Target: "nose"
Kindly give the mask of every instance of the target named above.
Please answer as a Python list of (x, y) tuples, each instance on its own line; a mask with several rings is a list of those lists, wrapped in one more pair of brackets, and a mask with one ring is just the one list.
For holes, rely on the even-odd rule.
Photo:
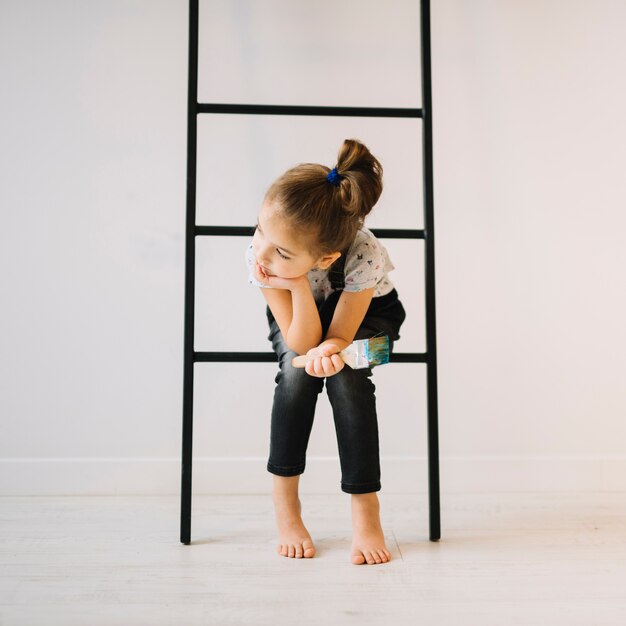
[(263, 265), (268, 265), (267, 253), (269, 249), (267, 246), (259, 245), (255, 247), (255, 255), (259, 263)]

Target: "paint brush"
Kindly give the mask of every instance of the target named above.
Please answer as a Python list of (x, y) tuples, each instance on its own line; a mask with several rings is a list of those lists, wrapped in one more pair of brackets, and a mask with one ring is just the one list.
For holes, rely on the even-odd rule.
[[(347, 365), (353, 369), (360, 369), (388, 363), (389, 361), (389, 338), (386, 336), (378, 336), (368, 339), (361, 339), (357, 340), (338, 353), (340, 357)], [(321, 355), (300, 355), (292, 359), (292, 367), (301, 368), (305, 367), (306, 363), (315, 359)]]

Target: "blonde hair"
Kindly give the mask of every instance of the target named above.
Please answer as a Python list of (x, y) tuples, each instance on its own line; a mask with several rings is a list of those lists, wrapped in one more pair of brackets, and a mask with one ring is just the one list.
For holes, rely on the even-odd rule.
[(280, 211), (304, 237), (312, 255), (319, 256), (338, 251), (345, 252), (356, 236), (357, 232), (381, 195), (382, 189), (382, 166), (365, 145), (356, 139), (345, 139), (339, 151), (336, 168), (336, 172), (339, 176), (335, 184), (328, 177), (331, 169), (321, 164), (303, 163), (291, 168), (274, 181), (266, 193), (265, 200), (277, 204)]

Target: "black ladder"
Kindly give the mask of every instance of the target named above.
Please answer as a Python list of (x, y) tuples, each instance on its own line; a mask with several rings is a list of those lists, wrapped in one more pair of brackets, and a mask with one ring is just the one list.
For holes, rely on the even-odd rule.
[(189, 51), (187, 167), (184, 331), (183, 427), (182, 438), (181, 517), (180, 542), (190, 544), (191, 536), (193, 402), (194, 362), (263, 362), (278, 361), (274, 352), (194, 352), (195, 260), (195, 236), (253, 236), (255, 227), (229, 226), (200, 226), (195, 223), (196, 213), (197, 115), (206, 113), (239, 114), (423, 118), (422, 137), (424, 208), (424, 230), (398, 229), (370, 229), (378, 237), (424, 239), (425, 259), (426, 353), (392, 353), (390, 361), (398, 363), (425, 363), (427, 367), (427, 421), (430, 541), (438, 541), (441, 535), (440, 524), (436, 327), (435, 308), (433, 187), (431, 89), (430, 16), (429, 0), (420, 0), (421, 30), (421, 58), (422, 108), (386, 108), (311, 106), (291, 106), (199, 103), (197, 99), (198, 69), (198, 0), (190, 0), (189, 17)]

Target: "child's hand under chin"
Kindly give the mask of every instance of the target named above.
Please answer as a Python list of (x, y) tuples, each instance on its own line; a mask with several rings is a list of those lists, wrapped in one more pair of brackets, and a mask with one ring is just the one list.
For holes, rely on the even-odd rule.
[(291, 291), (304, 284), (309, 285), (308, 277), (305, 275), (294, 278), (284, 278), (268, 274), (259, 264), (256, 261), (254, 271), (256, 280), (269, 287), (279, 289), (283, 289)]

